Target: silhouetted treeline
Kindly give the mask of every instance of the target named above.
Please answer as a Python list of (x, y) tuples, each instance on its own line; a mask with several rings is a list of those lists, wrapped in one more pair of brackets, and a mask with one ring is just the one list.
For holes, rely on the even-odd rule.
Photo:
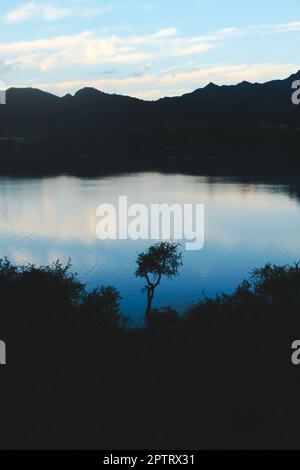
[(242, 82), (235, 86), (217, 86), (213, 84), (180, 97), (166, 98), (153, 102), (149, 102), (124, 96), (112, 95), (88, 88), (79, 91), (74, 96), (68, 95), (61, 98), (35, 89), (10, 89), (7, 93), (7, 105), (0, 107), (0, 174), (9, 173), (17, 174), (70, 172), (81, 174), (98, 174), (108, 171), (135, 171), (149, 169), (181, 171), (263, 173), (299, 170), (300, 122), (300, 106), (292, 104), (292, 83), (300, 78), (300, 71), (287, 79), (268, 82), (264, 84)]
[(221, 125), (214, 125), (190, 129), (182, 128), (158, 130), (153, 129), (137, 130), (122, 130), (108, 131), (103, 134), (69, 132), (68, 135), (60, 135), (44, 138), (24, 144), (11, 140), (0, 142), (0, 174), (25, 175), (38, 175), (67, 173), (85, 176), (101, 175), (106, 173), (146, 171), (197, 172), (203, 174), (240, 174), (264, 176), (271, 174), (294, 173), (300, 169), (299, 149), (300, 145), (300, 131), (292, 127), (284, 129), (278, 128), (259, 129), (248, 123), (233, 123), (225, 122)]
[(0, 448), (67, 449), (176, 449), (299, 448), (300, 417), (300, 369), (291, 364), (292, 342), (300, 337), (300, 269), (297, 265), (284, 267), (268, 265), (257, 271), (232, 294), (205, 300), (181, 317), (170, 307), (154, 311), (144, 328), (136, 329), (121, 315), (119, 294), (112, 287), (103, 287), (89, 293), (67, 266), (57, 263), (51, 267), (13, 266), (7, 260), (0, 263), (0, 338), (7, 343), (7, 365), (0, 368)]

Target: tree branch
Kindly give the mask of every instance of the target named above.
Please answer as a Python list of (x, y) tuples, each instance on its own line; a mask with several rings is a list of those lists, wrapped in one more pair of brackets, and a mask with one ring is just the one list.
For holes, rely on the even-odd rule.
[(152, 284), (149, 278), (148, 274), (145, 274), (145, 277), (149, 286), (152, 288), (154, 286), (153, 283)]
[(157, 281), (154, 285), (154, 288), (158, 287), (161, 281), (162, 275), (160, 274)]

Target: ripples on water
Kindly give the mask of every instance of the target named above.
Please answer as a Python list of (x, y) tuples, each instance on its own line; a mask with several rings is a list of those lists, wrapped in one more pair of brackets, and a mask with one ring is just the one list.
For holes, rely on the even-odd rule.
[(141, 291), (144, 283), (134, 277), (136, 254), (152, 243), (143, 241), (101, 241), (96, 238), (96, 207), (103, 202), (117, 205), (119, 195), (127, 195), (130, 204), (139, 202), (148, 205), (152, 203), (204, 203), (206, 212), (204, 249), (197, 252), (184, 252), (184, 265), (180, 272), (180, 276), (173, 281), (164, 281), (157, 292), (154, 306), (172, 305), (181, 312), (202, 298), (203, 292), (210, 297), (221, 291), (230, 292), (254, 269), (270, 261), (274, 263), (289, 263), (300, 259), (300, 207), (298, 199), (287, 185), (251, 184), (227, 179), (180, 175), (164, 175), (157, 173), (142, 174), (88, 179), (64, 176), (33, 179), (0, 178), (0, 257), (6, 256), (14, 263), (20, 264), (27, 263), (46, 264), (59, 259), (65, 261), (71, 256), (74, 271), (78, 272), (82, 281), (92, 288), (99, 284), (113, 285), (121, 292), (123, 312), (131, 315), (136, 323), (141, 323), (144, 313), (145, 299)]

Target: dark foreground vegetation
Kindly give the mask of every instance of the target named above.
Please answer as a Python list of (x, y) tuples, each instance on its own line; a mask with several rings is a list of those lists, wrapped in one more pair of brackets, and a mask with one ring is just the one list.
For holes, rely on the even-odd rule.
[(133, 449), (300, 448), (300, 369), (291, 364), (291, 343), (300, 337), (300, 268), (268, 266), (255, 272), (250, 280), (239, 286), (233, 295), (206, 300), (180, 318), (171, 308), (153, 311), (144, 329), (134, 329), (120, 313), (119, 294), (112, 288), (102, 288), (89, 293), (68, 268), (58, 263), (50, 267), (16, 267), (3, 260), (0, 265), (0, 338), (7, 343), (7, 365), (0, 368), (0, 445), (2, 449), (54, 448)]

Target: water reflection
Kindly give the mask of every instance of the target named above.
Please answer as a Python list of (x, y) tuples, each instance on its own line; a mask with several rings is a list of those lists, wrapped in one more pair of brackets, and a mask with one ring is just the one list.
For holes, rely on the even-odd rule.
[(278, 263), (289, 262), (300, 259), (300, 207), (296, 189), (286, 185), (249, 183), (227, 179), (180, 175), (162, 175), (155, 172), (135, 175), (87, 179), (63, 176), (39, 179), (22, 179), (0, 178), (0, 256), (7, 256), (15, 263), (33, 262), (39, 264), (48, 263), (59, 258), (66, 261), (71, 256), (75, 271), (79, 272), (82, 280), (92, 287), (98, 284), (112, 284), (120, 290), (123, 298), (123, 310), (133, 315), (138, 323), (144, 312), (144, 296), (140, 293), (143, 283), (134, 277), (136, 254), (151, 243), (147, 241), (100, 241), (96, 236), (97, 217), (96, 210), (100, 203), (118, 204), (119, 195), (128, 195), (128, 204), (139, 203), (147, 205), (158, 203), (205, 204), (205, 247), (200, 252), (184, 252), (184, 263), (180, 277), (173, 282), (165, 282), (161, 287), (156, 298), (156, 305), (173, 305), (181, 311), (201, 298), (203, 289), (208, 296), (220, 291), (231, 291), (253, 268), (269, 261)]

